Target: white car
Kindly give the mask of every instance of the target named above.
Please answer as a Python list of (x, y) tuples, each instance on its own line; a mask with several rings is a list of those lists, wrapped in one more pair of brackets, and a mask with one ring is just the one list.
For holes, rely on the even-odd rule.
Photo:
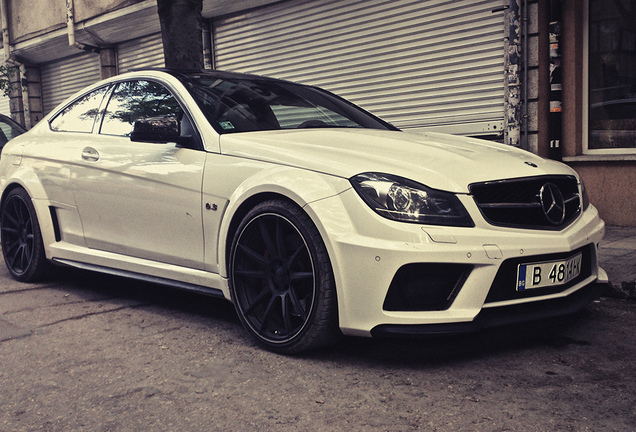
[(46, 277), (52, 263), (141, 279), (216, 296), (232, 301), (246, 330), (264, 347), (281, 353), (295, 353), (325, 345), (340, 334), (383, 337), (463, 332), (575, 312), (597, 297), (608, 276), (598, 267), (597, 246), (604, 233), (604, 223), (587, 199), (580, 177), (567, 166), (503, 144), (436, 133), (406, 133), (325, 90), (274, 79), (233, 73), (153, 70), (125, 74), (97, 83), (67, 100), (28, 132), (7, 143), (0, 158), (2, 250), (10, 273), (18, 280), (32, 281)]

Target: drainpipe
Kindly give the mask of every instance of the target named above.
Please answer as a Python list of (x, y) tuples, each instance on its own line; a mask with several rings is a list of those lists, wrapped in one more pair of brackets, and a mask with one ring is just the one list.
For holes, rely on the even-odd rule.
[(74, 0), (66, 0), (67, 20), (67, 30), (69, 45), (77, 48), (81, 50), (88, 51), (96, 53), (100, 53), (100, 49), (101, 48), (81, 43), (76, 41), (75, 36), (75, 29), (74, 6)]

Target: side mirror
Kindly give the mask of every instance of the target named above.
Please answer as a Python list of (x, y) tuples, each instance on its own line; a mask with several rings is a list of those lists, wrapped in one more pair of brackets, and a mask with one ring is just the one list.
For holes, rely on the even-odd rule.
[(130, 135), (131, 141), (138, 142), (161, 143), (167, 143), (171, 142), (180, 143), (181, 139), (180, 128), (180, 122), (176, 117), (170, 116), (162, 117), (146, 118), (135, 121), (133, 129)]

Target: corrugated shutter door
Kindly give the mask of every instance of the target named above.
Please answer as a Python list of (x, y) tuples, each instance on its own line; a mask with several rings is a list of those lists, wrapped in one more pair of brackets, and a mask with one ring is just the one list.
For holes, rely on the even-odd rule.
[[(6, 97), (3, 90), (0, 90), (0, 114), (4, 114), (5, 115), (10, 116), (10, 99), (7, 95)], [(4, 65), (5, 64), (4, 59), (4, 54), (0, 54), (0, 64)]]
[(9, 116), (11, 115), (10, 110), (10, 99), (9, 97), (4, 95), (3, 91), (0, 91), (0, 114), (3, 114)]
[[(9, 103), (9, 96), (5, 96), (3, 90), (0, 90), (0, 114), (3, 114), (9, 116), (11, 115), (11, 111)], [(0, 54), (0, 64), (4, 66), (4, 54)]]
[(404, 0), (324, 1), (308, 0), (279, 3), (236, 16), (215, 21), (215, 62), (217, 69), (247, 72), (277, 77), (319, 86), (337, 93), (402, 128), (442, 127), (449, 133), (474, 133), (489, 128), (502, 128), (504, 112), (503, 48), (504, 26), (502, 14), (493, 14), (492, 9), (502, 4), (502, 0)]
[(0, 114), (4, 114), (5, 115), (10, 116), (10, 99), (9, 97), (4, 95), (3, 91), (0, 91)]
[(47, 64), (41, 65), (41, 78), (43, 109), (45, 115), (55, 108), (56, 106), (74, 93), (89, 85), (99, 81), (101, 77), (100, 70), (99, 55), (92, 53), (85, 53), (77, 56), (71, 57)]
[(120, 73), (126, 72), (132, 70), (142, 68), (161, 67), (165, 67), (165, 61), (161, 33), (121, 43), (118, 46), (118, 68)]

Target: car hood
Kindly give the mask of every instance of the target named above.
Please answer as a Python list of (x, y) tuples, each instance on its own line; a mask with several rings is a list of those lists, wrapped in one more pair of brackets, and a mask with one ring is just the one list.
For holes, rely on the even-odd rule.
[(292, 130), (252, 132), (222, 135), (220, 141), (222, 154), (287, 165), (348, 178), (364, 172), (378, 172), (396, 175), (411, 179), (432, 188), (460, 193), (467, 193), (469, 183), (552, 174), (575, 175), (574, 171), (563, 164), (541, 158), (529, 152), (513, 147), (488, 141), (438, 133), (347, 129), (303, 129)]

